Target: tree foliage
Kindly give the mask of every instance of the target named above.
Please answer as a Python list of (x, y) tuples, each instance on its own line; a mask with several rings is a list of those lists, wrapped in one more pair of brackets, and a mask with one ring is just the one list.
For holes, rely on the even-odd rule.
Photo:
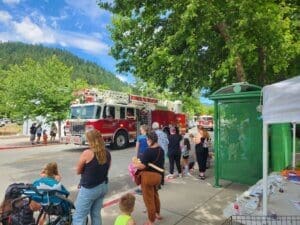
[(198, 91), (194, 91), (193, 95), (188, 95), (184, 93), (180, 95), (172, 93), (167, 89), (163, 89), (163, 90), (154, 83), (150, 81), (146, 82), (145, 82), (137, 77), (135, 85), (133, 85), (132, 92), (144, 96), (149, 96), (160, 99), (166, 99), (174, 101), (179, 99), (182, 103), (182, 111), (186, 113), (191, 116), (196, 115), (209, 114), (213, 114), (212, 108), (203, 104), (200, 103), (199, 98), (200, 94)]
[(294, 65), (300, 54), (299, 31), (299, 7), (295, 1), (287, 1), (259, 0), (255, 1), (243, 0), (230, 0), (226, 1), (220, 0), (209, 1), (197, 0), (165, 0), (161, 1), (115, 0), (113, 4), (100, 1), (99, 6), (108, 10), (114, 14), (110, 30), (114, 45), (111, 50), (112, 55), (119, 61), (117, 65), (119, 72), (130, 73), (146, 81), (150, 81), (163, 88), (179, 93), (193, 93), (193, 90), (205, 87), (212, 91), (230, 83), (244, 81), (262, 86), (274, 82), (299, 74), (299, 68)]
[(28, 118), (34, 118), (37, 116), (43, 116), (50, 121), (56, 120), (60, 121), (66, 118), (74, 90), (79, 89), (87, 85), (81, 80), (71, 81), (72, 67), (66, 66), (54, 56), (53, 57), (37, 62), (31, 59), (27, 59), (20, 65), (11, 66), (8, 70), (2, 70), (2, 74), (4, 78), (1, 87), (0, 96), (2, 96), (5, 101), (5, 107), (7, 114), (9, 114), (11, 118), (23, 118), (24, 116)]
[(39, 45), (32, 45), (21, 43), (11, 42), (6, 43), (0, 43), (0, 69), (4, 70), (8, 70), (11, 65), (21, 65), (26, 58), (30, 58), (38, 62), (42, 62), (46, 58), (52, 57), (54, 55), (63, 63), (67, 66), (73, 68), (71, 75), (71, 79), (75, 80), (79, 79), (84, 80), (90, 85), (94, 86), (101, 85), (106, 87), (112, 90), (121, 91), (125, 89), (130, 85), (121, 81), (115, 75), (99, 66), (94, 63), (86, 61), (80, 58), (75, 56), (68, 52), (63, 50), (53, 48), (49, 48)]

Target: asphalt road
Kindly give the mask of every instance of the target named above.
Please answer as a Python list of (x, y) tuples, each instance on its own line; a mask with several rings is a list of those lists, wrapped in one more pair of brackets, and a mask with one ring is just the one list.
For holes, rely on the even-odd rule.
[[(0, 199), (3, 199), (5, 190), (9, 184), (17, 182), (26, 182), (30, 183), (37, 179), (41, 170), (46, 163), (54, 161), (58, 163), (59, 171), (61, 174), (63, 183), (71, 193), (71, 199), (74, 199), (74, 195), (77, 189), (80, 177), (75, 172), (75, 167), (83, 148), (72, 145), (53, 145), (51, 146), (47, 146), (4, 150), (0, 151)], [(107, 197), (116, 193), (125, 191), (134, 187), (135, 186), (129, 177), (127, 167), (132, 158), (135, 154), (135, 148), (131, 147), (123, 150), (111, 150), (112, 158), (112, 165), (109, 173), (110, 181), (110, 192)]]
[[(32, 183), (35, 179), (39, 178), (39, 174), (41, 170), (46, 163), (54, 161), (58, 163), (59, 171), (62, 176), (62, 182), (71, 193), (70, 197), (74, 200), (80, 176), (76, 174), (75, 169), (76, 164), (82, 151), (85, 147), (79, 147), (75, 145), (67, 145), (62, 144), (58, 145), (41, 146), (37, 147), (2, 150), (0, 152), (0, 201), (4, 196), (5, 190), (9, 184), (19, 182)], [(127, 167), (134, 155), (135, 157), (134, 143), (130, 147), (122, 150), (110, 150), (112, 157), (112, 165), (109, 173), (110, 183), (110, 191), (107, 197), (114, 195), (121, 192), (124, 192), (135, 187), (129, 176)], [(195, 134), (196, 128), (194, 128), (189, 131)], [(6, 142), (2, 138), (1, 142)]]

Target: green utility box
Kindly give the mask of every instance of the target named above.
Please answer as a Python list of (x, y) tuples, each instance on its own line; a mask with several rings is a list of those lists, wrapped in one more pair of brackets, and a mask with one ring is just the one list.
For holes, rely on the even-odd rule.
[(290, 123), (286, 123), (288, 124), (274, 124), (270, 125), (270, 135), (271, 133), (270, 140), (270, 166), (271, 171), (280, 171), (284, 169), (292, 164), (292, 128)]
[(219, 186), (219, 179), (223, 179), (245, 184), (253, 184), (262, 177), (262, 132), (261, 103), (261, 87), (245, 83), (237, 83), (222, 88), (213, 93), (210, 97), (210, 99), (214, 100), (214, 139), (215, 161), (215, 186)]

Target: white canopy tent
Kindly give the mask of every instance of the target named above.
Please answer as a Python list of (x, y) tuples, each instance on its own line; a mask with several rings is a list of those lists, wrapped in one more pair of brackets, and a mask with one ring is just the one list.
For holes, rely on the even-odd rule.
[(263, 108), (262, 112), (263, 122), (263, 215), (267, 216), (267, 192), (268, 162), (268, 125), (278, 123), (293, 123), (293, 168), (295, 168), (295, 150), (296, 128), (296, 123), (300, 123), (300, 76), (298, 76), (293, 78), (270, 85), (263, 87)]

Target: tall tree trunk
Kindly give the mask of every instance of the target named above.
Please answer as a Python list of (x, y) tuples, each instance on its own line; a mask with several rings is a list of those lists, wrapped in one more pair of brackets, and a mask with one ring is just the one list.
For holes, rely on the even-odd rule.
[(258, 55), (259, 71), (259, 85), (263, 86), (265, 83), (266, 73), (267, 69), (266, 56), (266, 52), (264, 48), (265, 47), (260, 46), (259, 48), (258, 46)]
[(58, 131), (59, 143), (61, 139), (61, 120), (58, 120)]
[(238, 54), (236, 58), (235, 63), (236, 70), (237, 80), (240, 82), (244, 82), (245, 80), (245, 74), (242, 62), (241, 56)]
[[(245, 72), (244, 70), (241, 56), (237, 53), (236, 60), (235, 59), (236, 77), (238, 82), (242, 82), (245, 81)], [(230, 36), (228, 33), (228, 31), (227, 26), (225, 22), (219, 22), (215, 27), (216, 30), (221, 36), (225, 41), (226, 42), (230, 41)]]

